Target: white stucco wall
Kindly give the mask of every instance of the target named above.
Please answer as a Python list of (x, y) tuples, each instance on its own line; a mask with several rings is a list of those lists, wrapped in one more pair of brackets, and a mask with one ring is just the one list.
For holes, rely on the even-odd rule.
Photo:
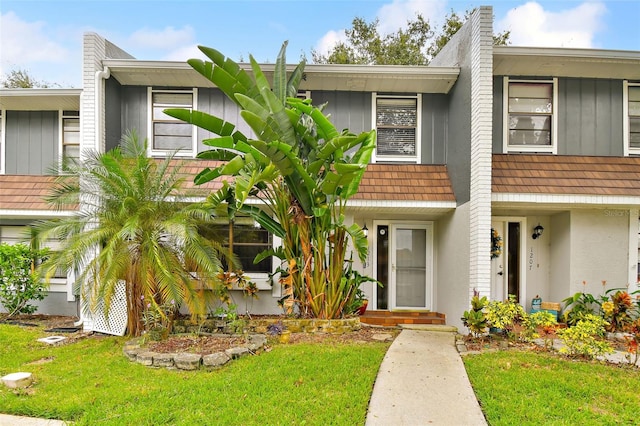
[(629, 258), (628, 254), (629, 240), (629, 210), (605, 209), (603, 210), (576, 210), (571, 212), (571, 245), (570, 294), (583, 290), (582, 282), (586, 281), (586, 291), (595, 295), (601, 294), (603, 289), (601, 284), (603, 280), (607, 280), (607, 288), (615, 288), (626, 287), (628, 279)]
[(434, 245), (437, 249), (435, 289), (435, 303), (437, 311), (445, 314), (447, 324), (458, 327), (460, 332), (466, 332), (460, 318), (465, 310), (469, 309), (470, 298), (469, 293), (469, 270), (467, 266), (469, 261), (469, 248), (470, 242), (468, 229), (469, 225), (469, 216), (470, 202), (458, 207), (454, 212), (437, 222), (437, 231)]
[[(527, 311), (531, 309), (531, 300), (538, 295), (544, 300), (549, 301), (554, 301), (550, 296), (550, 284), (551, 262), (550, 255), (551, 237), (553, 233), (552, 221), (549, 216), (528, 216), (526, 219), (526, 229), (523, 230), (525, 240), (524, 263), (524, 273), (526, 286), (524, 294), (521, 295), (521, 302)], [(536, 239), (532, 239), (533, 228), (539, 224), (544, 228), (543, 235)]]

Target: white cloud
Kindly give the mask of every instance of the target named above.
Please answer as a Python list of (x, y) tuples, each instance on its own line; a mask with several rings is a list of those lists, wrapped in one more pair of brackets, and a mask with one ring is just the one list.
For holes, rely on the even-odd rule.
[(595, 33), (602, 29), (602, 20), (607, 11), (606, 6), (600, 2), (580, 4), (573, 8), (555, 12), (545, 11), (538, 2), (529, 2), (521, 6), (509, 10), (504, 18), (496, 22), (496, 29), (500, 31), (507, 30), (511, 31), (510, 38), (511, 45), (518, 46), (558, 47), (575, 48), (592, 48)]
[(337, 31), (331, 30), (324, 35), (316, 44), (314, 50), (322, 55), (326, 55), (337, 43), (346, 41), (347, 39), (345, 32), (342, 30)]
[(172, 27), (167, 27), (160, 30), (143, 28), (133, 33), (129, 38), (130, 45), (137, 48), (144, 49), (171, 50), (182, 48), (186, 45), (193, 44), (195, 37), (195, 33), (192, 27), (186, 26), (179, 29)]
[(436, 26), (439, 22), (443, 21), (445, 13), (445, 8), (447, 4), (447, 0), (394, 0), (392, 3), (383, 5), (377, 13), (379, 21), (379, 30), (381, 34), (389, 34), (397, 31), (398, 29), (406, 27), (407, 22), (415, 18), (416, 14), (420, 14), (431, 23), (432, 27)]
[(7, 72), (11, 69), (17, 68), (28, 69), (36, 63), (65, 63), (69, 61), (70, 53), (68, 49), (51, 38), (51, 34), (45, 34), (46, 22), (26, 22), (12, 12), (0, 15), (0, 64), (2, 72)]
[(193, 58), (206, 59), (206, 57), (198, 48), (196, 44), (184, 46), (174, 50), (165, 55), (161, 60), (172, 61), (185, 61)]

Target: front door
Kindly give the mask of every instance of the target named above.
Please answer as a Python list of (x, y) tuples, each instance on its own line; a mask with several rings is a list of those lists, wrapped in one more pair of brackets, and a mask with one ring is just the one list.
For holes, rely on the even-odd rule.
[(521, 271), (523, 270), (522, 265), (522, 252), (523, 236), (521, 231), (523, 222), (515, 220), (504, 220), (494, 219), (492, 222), (492, 234), (491, 267), (492, 277), (491, 300), (506, 300), (510, 294), (515, 296), (518, 301), (520, 300), (522, 283)]
[(432, 309), (432, 224), (391, 224), (390, 229), (390, 271), (389, 275), (390, 281), (390, 309), (404, 309), (427, 310)]

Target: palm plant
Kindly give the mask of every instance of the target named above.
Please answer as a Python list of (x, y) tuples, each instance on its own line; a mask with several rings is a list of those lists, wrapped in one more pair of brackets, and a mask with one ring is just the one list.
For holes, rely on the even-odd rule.
[(227, 255), (221, 246), (202, 237), (198, 227), (212, 219), (212, 213), (204, 205), (184, 202), (181, 189), (184, 178), (181, 173), (181, 164), (175, 161), (172, 155), (161, 161), (147, 157), (146, 141), (140, 144), (134, 131), (124, 135), (119, 147), (105, 153), (87, 152), (86, 160), (74, 167), (74, 174), (60, 176), (54, 189), (46, 200), (58, 208), (75, 204), (82, 206), (76, 215), (59, 219), (37, 222), (34, 226), (36, 238), (42, 240), (53, 238), (61, 241), (60, 250), (54, 252), (41, 267), (42, 273), (50, 277), (57, 268), (77, 271), (76, 285), (81, 288), (84, 308), (93, 311), (98, 304), (104, 303), (106, 316), (118, 282), (125, 282), (128, 319), (128, 334), (138, 336), (143, 330), (142, 311), (151, 304), (154, 309), (173, 301), (176, 305), (185, 304), (191, 313), (197, 315), (207, 313), (203, 289), (215, 285), (216, 275), (221, 269), (221, 256)]
[[(241, 116), (257, 136), (250, 138), (237, 130), (235, 125), (203, 112), (180, 109), (165, 110), (167, 114), (213, 132), (217, 137), (202, 142), (212, 148), (198, 155), (202, 158), (224, 161), (218, 168), (202, 170), (195, 182), (201, 184), (223, 176), (232, 176), (234, 181), (207, 198), (212, 206), (226, 205), (231, 217), (238, 212), (249, 214), (266, 229), (282, 239), (282, 247), (269, 253), (283, 259), (281, 282), (286, 290), (284, 303), (290, 313), (296, 305), (301, 314), (324, 318), (342, 317), (347, 302), (358, 286), (343, 273), (349, 240), (361, 259), (365, 258), (367, 250), (366, 238), (358, 224), (345, 224), (344, 210), (348, 199), (356, 193), (375, 144), (375, 130), (356, 135), (346, 131), (338, 132), (321, 109), (313, 106), (310, 101), (296, 98), (299, 84), (304, 74), (305, 61), (300, 62), (288, 78), (286, 68), (286, 41), (280, 51), (274, 68), (272, 88), (261, 68), (250, 55), (252, 77), (235, 62), (213, 49), (201, 46), (200, 50), (212, 61), (192, 60), (188, 61), (193, 68), (211, 81), (239, 107)], [(249, 198), (261, 200), (262, 205), (246, 204)]]

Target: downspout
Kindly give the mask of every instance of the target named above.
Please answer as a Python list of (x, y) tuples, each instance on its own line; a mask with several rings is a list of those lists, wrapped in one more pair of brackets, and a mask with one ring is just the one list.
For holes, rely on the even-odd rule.
[(95, 102), (94, 106), (95, 132), (95, 137), (94, 146), (97, 152), (102, 152), (101, 145), (103, 133), (101, 116), (102, 108), (102, 97), (101, 95), (102, 91), (101, 84), (103, 79), (105, 80), (110, 77), (110, 68), (106, 65), (102, 71), (96, 71), (94, 82), (94, 98)]

